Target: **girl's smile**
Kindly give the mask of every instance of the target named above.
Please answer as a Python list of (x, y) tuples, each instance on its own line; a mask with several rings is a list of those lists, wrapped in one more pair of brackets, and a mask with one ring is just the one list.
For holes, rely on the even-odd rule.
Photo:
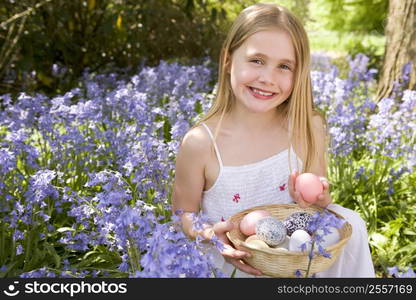
[(269, 91), (267, 91), (260, 89), (252, 87), (248, 87), (249, 92), (256, 98), (262, 100), (269, 100), (273, 99), (276, 94), (276, 93)]

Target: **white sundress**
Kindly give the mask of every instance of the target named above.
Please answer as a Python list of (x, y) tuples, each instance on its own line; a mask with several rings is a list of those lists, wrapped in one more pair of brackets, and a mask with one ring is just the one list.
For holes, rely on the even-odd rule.
[[(241, 166), (224, 166), (217, 146), (211, 131), (205, 123), (201, 123), (207, 131), (212, 141), (219, 164), (219, 175), (211, 188), (203, 192), (202, 197), (201, 210), (208, 218), (211, 224), (224, 220), (241, 211), (255, 206), (271, 204), (283, 204), (294, 203), (288, 192), (288, 180), (291, 170), (301, 170), (302, 162), (291, 147), (261, 161)], [(352, 235), (334, 264), (327, 270), (317, 273), (315, 277), (375, 277), (374, 268), (368, 243), (368, 237), (365, 223), (358, 213), (336, 204), (330, 204), (328, 208), (340, 214), (352, 225), (353, 231)], [(222, 255), (216, 250), (212, 250), (215, 264), (226, 276), (230, 276), (234, 270), (234, 266), (225, 261)], [(257, 277), (237, 270), (234, 277)]]

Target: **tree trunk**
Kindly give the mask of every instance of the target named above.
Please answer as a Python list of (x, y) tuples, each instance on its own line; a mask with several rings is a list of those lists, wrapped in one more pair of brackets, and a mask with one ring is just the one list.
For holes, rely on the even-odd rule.
[(377, 100), (388, 97), (392, 94), (395, 83), (403, 83), (402, 76), (403, 67), (409, 62), (412, 64), (408, 82), (404, 87), (408, 89), (416, 89), (416, 0), (390, 0), (387, 24), (385, 29), (386, 41), (383, 69), (378, 83)]

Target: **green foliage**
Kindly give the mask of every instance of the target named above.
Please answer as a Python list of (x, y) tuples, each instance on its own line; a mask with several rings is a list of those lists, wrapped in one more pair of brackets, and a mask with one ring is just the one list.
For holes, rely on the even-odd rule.
[(369, 1), (365, 0), (319, 0), (314, 2), (316, 6), (320, 11), (319, 16), (325, 20), (325, 28), (339, 32), (371, 33), (376, 34), (383, 35), (386, 24), (388, 9), (388, 0), (373, 0)]
[(310, 14), (310, 6), (311, 0), (280, 0), (282, 1), (277, 1), (278, 3), (279, 4), (285, 7), (298, 17), (301, 22), (306, 26), (307, 22), (311, 21)]
[(404, 268), (414, 264), (416, 257), (416, 231), (414, 227), (416, 219), (416, 173), (406, 173), (399, 179), (392, 180), (391, 174), (395, 170), (399, 169), (407, 163), (402, 158), (394, 159), (379, 155), (372, 155), (367, 152), (358, 152), (345, 157), (332, 157), (329, 170), (329, 176), (333, 189), (331, 193), (336, 202), (342, 205), (360, 213), (367, 225), (372, 256), (378, 277), (387, 277), (387, 267), (400, 266)]
[[(0, 67), (0, 81), (4, 92), (41, 91), (50, 95), (63, 92), (75, 86), (82, 72), (87, 69), (91, 72), (98, 70), (102, 73), (107, 69), (113, 71), (120, 69), (136, 71), (136, 67), (145, 61), (146, 65), (156, 65), (162, 60), (178, 60), (183, 63), (192, 62), (202, 57), (211, 56), (216, 62), (223, 41), (225, 29), (229, 24), (228, 12), (234, 13), (244, 7), (248, 1), (179, 0), (137, 0), (133, 1), (95, 0), (76, 0), (72, 1), (56, 0), (46, 0), (42, 2), (34, 0), (24, 0), (18, 1), (0, 0), (0, 23), (4, 25), (0, 29), (0, 48), (11, 49), (11, 42), (6, 37), (10, 34), (17, 44), (12, 50), (6, 65)], [(18, 35), (15, 29), (22, 26), (22, 33)]]

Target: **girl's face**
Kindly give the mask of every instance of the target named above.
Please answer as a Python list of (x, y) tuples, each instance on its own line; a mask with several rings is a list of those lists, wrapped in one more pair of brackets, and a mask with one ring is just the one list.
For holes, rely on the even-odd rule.
[(235, 50), (231, 57), (231, 68), (229, 69), (232, 89), (236, 98), (237, 105), (240, 105), (249, 111), (258, 113), (267, 112), (275, 108), (287, 99), (293, 90), (294, 73), (296, 65), (294, 48), (290, 36), (286, 31), (275, 29), (271, 29), (258, 32), (249, 37), (239, 48)]

